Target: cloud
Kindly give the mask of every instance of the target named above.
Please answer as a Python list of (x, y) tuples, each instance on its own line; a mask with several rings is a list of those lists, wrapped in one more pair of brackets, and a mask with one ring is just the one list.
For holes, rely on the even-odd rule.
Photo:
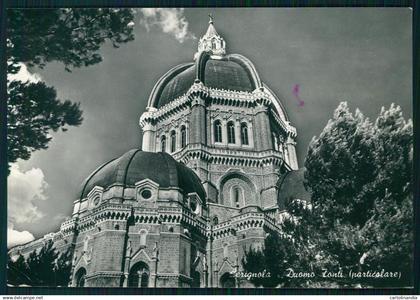
[(7, 248), (10, 248), (15, 246), (18, 245), (24, 244), (34, 240), (35, 239), (33, 235), (30, 232), (26, 231), (18, 231), (13, 229), (13, 224), (9, 223), (8, 229), (7, 232)]
[(21, 171), (17, 164), (11, 164), (11, 172), (8, 178), (8, 217), (9, 221), (15, 224), (30, 223), (40, 220), (44, 215), (37, 207), (34, 201), (46, 200), (45, 191), (48, 185), (44, 179), (44, 175), (42, 170), (38, 168), (33, 168), (25, 172)]
[(188, 31), (188, 26), (189, 24), (184, 15), (184, 8), (141, 8), (140, 11), (143, 15), (143, 17), (140, 23), (145, 26), (147, 30), (150, 30), (150, 27), (155, 26), (160, 27), (164, 33), (167, 33), (171, 35), (181, 43), (188, 39), (194, 39), (196, 38), (192, 33)]
[(9, 81), (17, 81), (26, 82), (28, 81), (32, 83), (36, 83), (42, 80), (41, 76), (39, 74), (35, 73), (31, 73), (28, 69), (26, 65), (22, 63), (18, 63), (17, 66), (21, 67), (20, 68), (17, 74), (8, 74), (7, 76)]

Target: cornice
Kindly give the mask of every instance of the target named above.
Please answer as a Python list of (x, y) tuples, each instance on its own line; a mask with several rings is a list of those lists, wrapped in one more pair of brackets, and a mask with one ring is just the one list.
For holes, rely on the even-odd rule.
[(183, 162), (185, 165), (189, 160), (198, 159), (206, 161), (210, 163), (227, 165), (238, 166), (255, 166), (259, 167), (269, 165), (282, 165), (284, 160), (284, 156), (282, 152), (271, 150), (257, 152), (255, 151), (250, 151), (231, 149), (213, 147), (209, 147), (201, 144), (188, 144), (185, 148), (173, 154), (173, 157), (177, 160)]
[(246, 212), (233, 217), (227, 221), (220, 223), (217, 225), (213, 226), (212, 231), (210, 226), (207, 227), (207, 233), (208, 237), (211, 237), (216, 239), (225, 237), (231, 235), (236, 235), (238, 231), (242, 231), (251, 228), (266, 228), (272, 231), (276, 231), (280, 232), (280, 228), (276, 224), (275, 220), (265, 212)]
[[(201, 81), (196, 80), (187, 93), (177, 98), (158, 109), (149, 109), (142, 114), (139, 120), (139, 124), (143, 129), (148, 123), (153, 125), (190, 108), (189, 107), (195, 98), (199, 97), (207, 102), (207, 105), (215, 104), (228, 106), (249, 108), (262, 106), (270, 108), (275, 101), (277, 101), (270, 92), (263, 87), (257, 88), (252, 92), (221, 89), (206, 87)], [(287, 133), (291, 133), (292, 136), (296, 136), (296, 130), (288, 121), (284, 120), (272, 109), (271, 114), (278, 125)]]

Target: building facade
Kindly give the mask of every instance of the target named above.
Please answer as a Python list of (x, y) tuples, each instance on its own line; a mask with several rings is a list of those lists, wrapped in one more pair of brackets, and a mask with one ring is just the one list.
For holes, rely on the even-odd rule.
[(238, 278), (233, 275), (242, 270), (241, 261), (245, 251), (252, 247), (262, 246), (269, 232), (279, 231), (284, 209), (283, 199), (297, 196), (286, 187), (291, 182), (302, 182), (302, 172), (298, 168), (296, 153), (296, 130), (291, 124), (279, 98), (261, 80), (252, 62), (241, 54), (227, 54), (225, 40), (217, 32), (211, 19), (208, 30), (199, 41), (194, 60), (174, 67), (161, 77), (152, 89), (146, 111), (141, 115), (139, 123), (143, 134), (142, 149), (134, 149), (100, 166), (85, 181), (78, 197), (75, 201), (72, 216), (62, 224), (60, 230), (28, 244), (10, 249), (13, 254), (27, 254), (49, 240), (53, 240), (58, 251), (72, 251), (72, 268), (70, 286), (103, 287), (248, 287), (253, 286), (243, 278)]

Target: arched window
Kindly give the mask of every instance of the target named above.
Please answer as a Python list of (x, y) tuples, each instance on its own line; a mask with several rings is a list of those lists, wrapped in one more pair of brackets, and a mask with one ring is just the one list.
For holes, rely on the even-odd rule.
[(165, 152), (166, 150), (166, 137), (164, 134), (161, 138), (161, 152)]
[(231, 120), (230, 123), (229, 121), (227, 125), (228, 133), (228, 143), (233, 144), (235, 143), (235, 127), (233, 122)]
[(140, 287), (148, 287), (149, 275), (149, 273), (147, 272), (142, 272), (141, 277), (141, 282)]
[(183, 125), (181, 128), (181, 148), (184, 148), (186, 145), (186, 127)]
[(213, 219), (213, 225), (217, 225), (219, 222), (218, 218), (216, 215)]
[(216, 40), (214, 39), (211, 40), (212, 48), (215, 49), (216, 47)]
[(140, 231), (140, 246), (146, 246), (147, 231), (143, 229), (143, 230)]
[(214, 123), (214, 138), (215, 142), (222, 142), (222, 127), (221, 122), (220, 120), (216, 120)]
[(175, 152), (176, 148), (176, 134), (174, 130), (172, 131), (171, 131), (170, 135), (171, 151), (171, 152)]
[(143, 262), (139, 262), (134, 265), (131, 269), (129, 274), (128, 283), (129, 287), (148, 287), (149, 281), (149, 277), (150, 273), (148, 265)]
[(242, 205), (243, 194), (243, 190), (238, 186), (234, 186), (231, 190), (231, 202), (233, 207), (240, 208)]
[(75, 279), (76, 287), (84, 287), (85, 285), (86, 269), (82, 267), (76, 272)]
[(248, 132), (248, 128), (246, 123), (242, 123), (241, 126), (241, 143), (244, 145), (249, 145)]
[(196, 197), (194, 197), (194, 196), (190, 198), (190, 206), (191, 210), (195, 213), (198, 213), (198, 203)]

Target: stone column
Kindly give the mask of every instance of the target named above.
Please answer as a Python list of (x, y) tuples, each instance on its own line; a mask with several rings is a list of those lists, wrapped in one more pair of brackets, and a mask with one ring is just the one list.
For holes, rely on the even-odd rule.
[(240, 120), (238, 119), (236, 119), (235, 124), (235, 144), (236, 146), (240, 146), (242, 145), (241, 136), (241, 129)]
[(248, 132), (249, 146), (253, 148), (254, 146), (254, 136), (253, 123), (251, 120), (248, 124)]
[(219, 270), (218, 262), (216, 261), (214, 270), (214, 274), (213, 287), (219, 287), (219, 280), (218, 276)]
[(211, 115), (210, 120), (210, 144), (213, 146), (215, 144), (215, 140), (214, 135), (215, 134), (214, 129), (214, 122), (215, 120)]
[[(236, 250), (235, 266), (234, 264), (235, 274), (237, 275), (239, 272), (239, 260), (238, 253)], [(240, 284), (239, 277), (235, 276), (234, 278), (235, 280), (235, 287), (238, 288), (240, 287)]]
[(181, 126), (177, 126), (175, 129), (176, 135), (176, 144), (175, 151), (177, 151), (181, 149), (181, 128), (182, 124)]
[(191, 114), (191, 118), (190, 116), (191, 123), (189, 137), (190, 135), (190, 143), (194, 144), (197, 143), (201, 144), (206, 145), (206, 114), (205, 101), (199, 97), (197, 97), (192, 101)]
[(132, 252), (131, 241), (128, 241), (128, 243), (126, 251), (125, 263), (124, 268), (124, 272), (123, 277), (124, 275), (123, 287), (128, 287), (128, 280), (130, 267), (131, 259)]
[(271, 136), (271, 131), (268, 113), (268, 109), (267, 107), (263, 105), (259, 105), (256, 109), (256, 116), (255, 116), (257, 127), (258, 125), (257, 130), (259, 131), (257, 137), (257, 150), (261, 151), (270, 150), (273, 148)]
[[(158, 278), (158, 269), (159, 255), (159, 251), (158, 244), (156, 241), (155, 244), (153, 251), (153, 254), (152, 261), (154, 261), (154, 272), (151, 276), (151, 278), (153, 282), (153, 287), (155, 287), (156, 288), (158, 284), (157, 282)], [(149, 280), (149, 287), (151, 285)]]
[(143, 126), (142, 131), (143, 131), (142, 148), (143, 151), (154, 152), (156, 151), (155, 144), (155, 130), (154, 126), (149, 123), (147, 123)]
[(73, 254), (72, 264), (70, 273), (69, 284), (70, 287), (76, 287), (75, 276), (75, 269), (78, 257), (77, 254), (77, 250), (75, 250)]
[(273, 148), (274, 146), (274, 150), (279, 151), (280, 151), (279, 148), (279, 144), (278, 139), (276, 133), (273, 132), (272, 135), (273, 141), (274, 143)]
[(224, 118), (221, 123), (222, 127), (222, 144), (225, 146), (229, 145), (228, 144), (228, 135), (227, 122)]
[(286, 143), (287, 153), (289, 166), (290, 166), (292, 170), (297, 170), (298, 168), (298, 164), (297, 160), (296, 149), (295, 150), (296, 143), (294, 139), (289, 134), (286, 141)]
[(202, 263), (203, 267), (204, 287), (208, 287), (209, 286), (208, 283), (208, 267), (207, 263), (206, 254), (203, 254), (203, 259)]
[(188, 120), (185, 122), (186, 132), (186, 144), (187, 146), (190, 142), (190, 137), (189, 133), (191, 129), (189, 124), (190, 124)]

